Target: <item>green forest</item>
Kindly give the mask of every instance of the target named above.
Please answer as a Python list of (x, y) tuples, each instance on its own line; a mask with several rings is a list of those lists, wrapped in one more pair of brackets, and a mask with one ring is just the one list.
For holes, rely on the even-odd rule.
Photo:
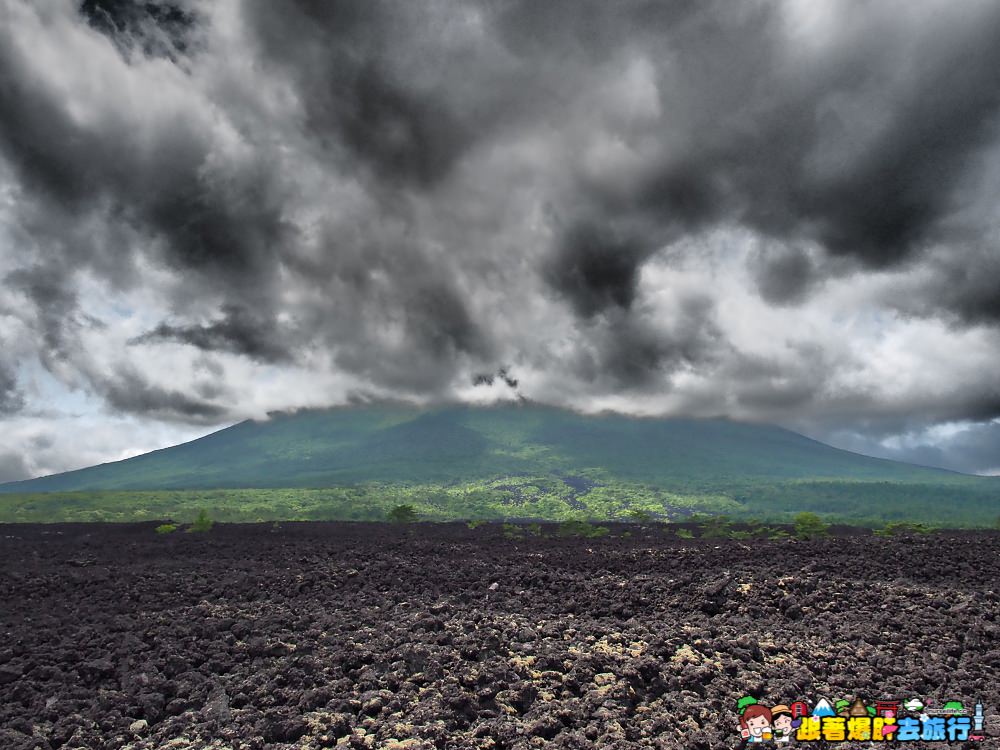
[(778, 483), (751, 483), (720, 492), (673, 491), (637, 484), (607, 481), (587, 486), (576, 476), (568, 483), (556, 477), (504, 477), (488, 482), (453, 485), (369, 484), (336, 488), (276, 488), (138, 491), (95, 491), (0, 495), (0, 522), (117, 522), (161, 520), (188, 523), (204, 510), (215, 520), (223, 522), (251, 522), (301, 520), (383, 521), (392, 509), (400, 504), (412, 505), (421, 521), (478, 520), (550, 520), (629, 521), (640, 511), (661, 521), (684, 521), (693, 514), (722, 514), (737, 522), (789, 522), (802, 510), (816, 513), (827, 522), (877, 527), (903, 521), (950, 528), (995, 526), (998, 516), (998, 503), (993, 492), (956, 491), (953, 486), (913, 483), (838, 481), (793, 481)]

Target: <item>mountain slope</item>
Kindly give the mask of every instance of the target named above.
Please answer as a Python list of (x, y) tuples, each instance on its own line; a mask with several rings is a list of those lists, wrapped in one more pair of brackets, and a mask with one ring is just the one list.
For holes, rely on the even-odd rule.
[(834, 479), (941, 483), (955, 481), (962, 475), (859, 455), (837, 449), (780, 428), (718, 420), (635, 419), (616, 415), (587, 416), (542, 406), (454, 407), (423, 410), (397, 405), (379, 405), (278, 415), (265, 422), (247, 421), (194, 441), (122, 461), (0, 486), (0, 492), (17, 493), (94, 490), (145, 490), (227, 488), (324, 487), (370, 482), (437, 483), (465, 482), (506, 475), (563, 475), (595, 472), (622, 480), (668, 487), (697, 485), (705, 488), (755, 480)]

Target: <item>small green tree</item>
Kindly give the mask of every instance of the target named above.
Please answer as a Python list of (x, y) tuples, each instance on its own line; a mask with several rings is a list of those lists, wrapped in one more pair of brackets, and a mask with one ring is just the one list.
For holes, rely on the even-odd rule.
[(417, 518), (417, 514), (413, 505), (409, 504), (403, 504), (393, 507), (387, 514), (386, 519), (391, 522), (407, 524), (416, 522)]
[(921, 523), (901, 522), (889, 522), (881, 529), (874, 530), (874, 534), (878, 536), (896, 536), (912, 534), (930, 534), (933, 529)]
[(815, 513), (807, 512), (801, 512), (794, 517), (794, 530), (796, 538), (802, 540), (806, 540), (821, 537), (829, 536), (829, 527)]
[(206, 510), (202, 509), (194, 521), (187, 530), (189, 532), (194, 532), (203, 533), (208, 532), (212, 529), (214, 522), (209, 516)]
[(638, 524), (644, 525), (652, 523), (654, 520), (654, 515), (648, 510), (638, 508), (634, 508), (629, 510), (627, 514), (631, 521)]
[(718, 515), (720, 516), (711, 517), (700, 524), (700, 536), (703, 538), (723, 538), (729, 536), (731, 532), (731, 523), (728, 515)]

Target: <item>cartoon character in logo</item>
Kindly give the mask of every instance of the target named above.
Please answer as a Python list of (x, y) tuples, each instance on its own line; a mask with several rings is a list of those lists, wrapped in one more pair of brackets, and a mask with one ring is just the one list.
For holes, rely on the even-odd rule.
[(781, 704), (771, 707), (772, 722), (774, 738), (773, 742), (780, 743), (788, 743), (796, 730), (801, 723), (801, 719), (793, 718), (792, 710), (788, 706)]
[(740, 718), (741, 735), (745, 737), (748, 743), (755, 742), (770, 742), (772, 737), (771, 727), (772, 713), (770, 709), (765, 706), (756, 703), (746, 707)]

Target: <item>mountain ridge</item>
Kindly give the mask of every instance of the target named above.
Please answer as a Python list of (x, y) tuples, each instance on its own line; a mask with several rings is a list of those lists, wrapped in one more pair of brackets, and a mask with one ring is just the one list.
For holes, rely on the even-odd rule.
[[(137, 490), (320, 486), (378, 481), (459, 481), (488, 474), (601, 470), (635, 479), (669, 483), (672, 477), (688, 480), (731, 474), (761, 478), (809, 478), (919, 480), (931, 481), (972, 475), (865, 455), (834, 447), (779, 426), (736, 421), (720, 417), (695, 419), (624, 415), (610, 411), (587, 415), (551, 406), (523, 402), (482, 406), (455, 404), (431, 407), (384, 403), (269, 413), (267, 420), (245, 420), (187, 442), (121, 460), (0, 485), (0, 493), (128, 489)], [(460, 461), (476, 463), (472, 471)], [(762, 442), (772, 450), (756, 450)]]

